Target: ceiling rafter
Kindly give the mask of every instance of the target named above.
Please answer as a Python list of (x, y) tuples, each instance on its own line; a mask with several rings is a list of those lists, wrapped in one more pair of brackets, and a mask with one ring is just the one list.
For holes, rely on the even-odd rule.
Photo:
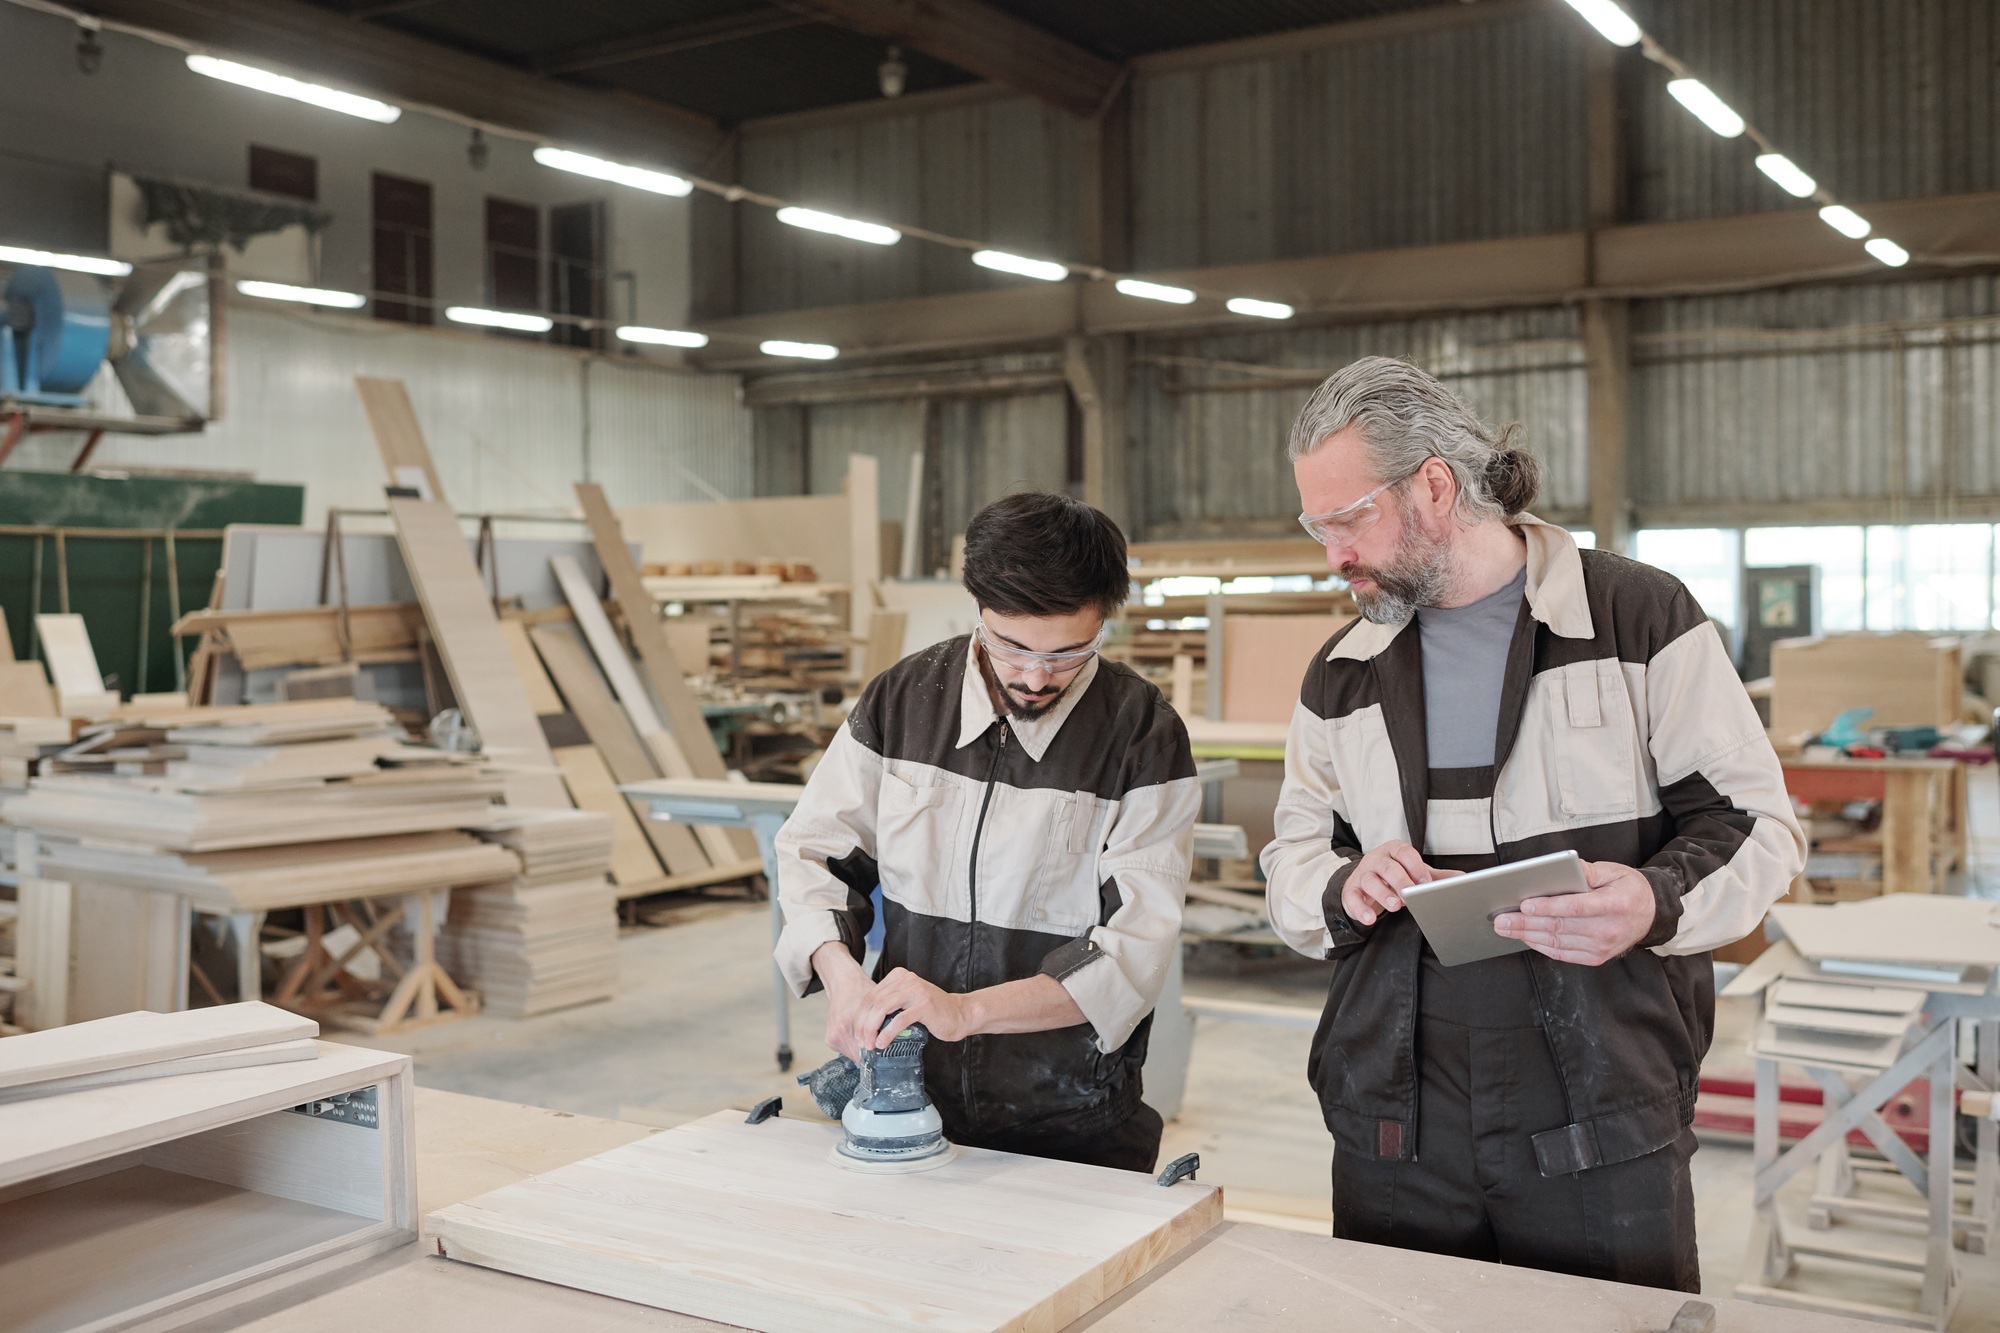
[(773, 9), (689, 22), (582, 44), (533, 59), (532, 66), (538, 73), (559, 76), (630, 63), (823, 22), (819, 17), (779, 9)]
[(978, 0), (794, 0), (802, 7), (820, 12), (843, 25), (916, 50), (975, 75), (1028, 94), (1078, 116), (1093, 117), (1107, 105), (1123, 82), (1123, 68), (1053, 33)]

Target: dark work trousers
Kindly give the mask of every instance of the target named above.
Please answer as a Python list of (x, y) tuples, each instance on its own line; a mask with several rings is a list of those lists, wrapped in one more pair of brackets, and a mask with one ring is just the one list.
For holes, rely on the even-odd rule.
[[(1427, 998), (1419, 1025), (1420, 1083), (1416, 1158), (1401, 1162), (1336, 1151), (1332, 1172), (1335, 1237), (1661, 1288), (1698, 1292), (1700, 1283), (1689, 1160), (1696, 1144), (1686, 1129), (1675, 1144), (1643, 1157), (1565, 1176), (1541, 1176), (1530, 1135), (1568, 1123), (1564, 1094), (1541, 1027), (1468, 1025), (1434, 1016), (1439, 1011), (1476, 1019), (1459, 996)], [(1517, 1002), (1511, 971), (1524, 961), (1512, 956), (1445, 970), (1428, 958), (1424, 980), (1481, 969), (1502, 983), (1485, 991), (1484, 1013), (1501, 1022), (1533, 1015)]]
[(1064, 1132), (1001, 1135), (988, 1138), (953, 1140), (972, 1146), (1098, 1166), (1149, 1173), (1154, 1170), (1163, 1134), (1163, 1121), (1157, 1111), (1141, 1102), (1130, 1116), (1104, 1130), (1091, 1133)]

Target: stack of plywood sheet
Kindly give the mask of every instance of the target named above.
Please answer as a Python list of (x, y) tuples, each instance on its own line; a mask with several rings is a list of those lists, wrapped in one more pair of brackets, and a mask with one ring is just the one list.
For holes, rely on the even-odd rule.
[(616, 988), (616, 893), (608, 875), (612, 858), (614, 825), (610, 816), (592, 811), (512, 809), (477, 830), (480, 836), (520, 857), (520, 873), (505, 880), (455, 889), (449, 918), (438, 942), (441, 963), (481, 991), (488, 1010), (504, 1016), (521, 1017), (611, 997)]

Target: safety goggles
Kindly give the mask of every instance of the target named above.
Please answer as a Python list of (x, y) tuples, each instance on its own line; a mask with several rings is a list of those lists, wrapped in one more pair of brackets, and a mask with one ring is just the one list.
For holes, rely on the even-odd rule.
[(1110, 627), (1105, 627), (1088, 647), (1056, 653), (1039, 653), (997, 642), (990, 636), (982, 622), (976, 629), (978, 641), (991, 660), (1024, 670), (1038, 665), (1054, 676), (1077, 668), (1096, 654), (1104, 641)]
[(1299, 521), (1306, 531), (1321, 545), (1350, 544), (1378, 522), (1383, 513), (1375, 498), (1408, 477), (1382, 484), (1354, 502), (1338, 510), (1321, 514), (1300, 514)]

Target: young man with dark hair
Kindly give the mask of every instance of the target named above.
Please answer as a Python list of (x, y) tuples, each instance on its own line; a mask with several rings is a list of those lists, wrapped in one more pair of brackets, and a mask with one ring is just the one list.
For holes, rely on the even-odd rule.
[[(1130, 593), (1124, 538), (1105, 514), (1063, 495), (1023, 492), (989, 504), (967, 526), (964, 583), (980, 610), (977, 630), (909, 657), (871, 682), (823, 758), (778, 840), (779, 891), (787, 923), (775, 955), (794, 992), (829, 991), (828, 1045), (852, 1059), (914, 1021), (929, 1028), (925, 1083), (952, 1142), (1135, 1170), (1153, 1168), (1163, 1122), (1140, 1098), (1150, 1016), (1177, 945), (1199, 798), (1185, 728), (1158, 690), (1128, 668), (1097, 656), (1107, 621)], [(861, 966), (875, 885), (881, 885), (886, 940), (872, 978)]]

